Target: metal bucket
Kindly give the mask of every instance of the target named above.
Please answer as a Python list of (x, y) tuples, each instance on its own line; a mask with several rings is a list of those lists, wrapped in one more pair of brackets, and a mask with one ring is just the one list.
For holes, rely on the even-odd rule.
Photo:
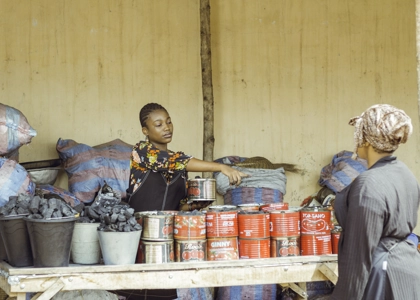
[(216, 191), (215, 193), (216, 180), (214, 179), (202, 178), (195, 178), (197, 179), (192, 179), (188, 180), (188, 187), (187, 192), (188, 200), (191, 201), (215, 201), (216, 199)]

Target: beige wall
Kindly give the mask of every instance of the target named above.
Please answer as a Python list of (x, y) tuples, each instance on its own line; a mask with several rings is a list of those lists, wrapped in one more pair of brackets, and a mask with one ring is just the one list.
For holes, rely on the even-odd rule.
[[(417, 157), (420, 136), (418, 120), (414, 1), (388, 0), (319, 0), (257, 0), (211, 0), (213, 75), (215, 106), (215, 158), (230, 155), (267, 157), (272, 162), (293, 163), (306, 170), (303, 175), (288, 174), (286, 201), (296, 205), (309, 195), (320, 190), (317, 182), (321, 168), (330, 162), (332, 156), (342, 150), (353, 150), (352, 127), (347, 125), (348, 120), (376, 102), (393, 104), (407, 111), (413, 119), (415, 130), (412, 139), (397, 152), (398, 157), (407, 163), (420, 180), (420, 169)], [(88, 0), (0, 0), (0, 83), (0, 102), (22, 110), (38, 133), (32, 143), (19, 149), (21, 162), (57, 158), (55, 147), (58, 138), (72, 139), (92, 146), (118, 138), (133, 144), (142, 138), (137, 114), (142, 105), (151, 101), (163, 104), (171, 113), (176, 129), (171, 149), (184, 151), (197, 157), (202, 157), (202, 110), (200, 66), (199, 1), (193, 0), (94, 1)], [(61, 176), (59, 186), (66, 186), (66, 176)]]

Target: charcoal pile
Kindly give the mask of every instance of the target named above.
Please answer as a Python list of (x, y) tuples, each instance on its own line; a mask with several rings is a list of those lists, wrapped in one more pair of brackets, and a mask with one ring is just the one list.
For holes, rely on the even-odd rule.
[(137, 221), (134, 216), (134, 209), (129, 207), (128, 205), (115, 205), (112, 207), (108, 207), (109, 211), (100, 215), (101, 224), (98, 228), (99, 231), (127, 232), (133, 231), (137, 231), (142, 229), (142, 227)]
[(114, 191), (104, 180), (104, 184), (98, 192), (98, 194), (92, 204), (84, 207), (83, 211), (81, 212), (80, 217), (76, 222), (85, 223), (90, 223), (101, 222), (101, 215), (107, 215), (111, 212), (113, 207), (121, 203), (121, 197), (119, 193)]
[(0, 208), (0, 216), (10, 216), (27, 215), (31, 212), (29, 210), (30, 203), (32, 196), (25, 194), (21, 194), (17, 196), (9, 196), (9, 200), (5, 205)]
[(67, 217), (73, 217), (78, 213), (73, 208), (64, 201), (60, 199), (53, 198), (47, 199), (37, 195), (34, 196), (25, 194), (20, 194), (17, 196), (10, 196), (8, 202), (4, 206), (0, 208), (0, 216), (12, 216), (25, 215), (29, 218), (34, 219), (47, 219)]
[(91, 223), (96, 222), (100, 222), (98, 229), (100, 231), (126, 232), (142, 230), (142, 228), (134, 216), (134, 209), (130, 208), (128, 204), (123, 204), (121, 201), (121, 197), (119, 193), (114, 191), (105, 181), (104, 184), (98, 193), (92, 205), (85, 207), (78, 222), (87, 222)]
[(29, 213), (28, 218), (33, 219), (57, 219), (65, 217), (74, 217), (79, 213), (70, 206), (70, 205), (60, 199), (54, 198), (46, 199), (36, 195), (31, 200), (29, 206)]

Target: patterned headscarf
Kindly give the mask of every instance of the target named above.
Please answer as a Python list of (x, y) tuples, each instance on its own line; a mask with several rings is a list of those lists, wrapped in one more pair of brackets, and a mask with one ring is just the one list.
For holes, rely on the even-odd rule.
[(356, 153), (358, 147), (362, 146), (363, 142), (366, 141), (370, 143), (374, 148), (386, 152), (392, 152), (396, 150), (401, 143), (405, 143), (408, 139), (412, 132), (411, 118), (403, 111), (391, 105), (385, 104), (378, 104), (370, 107), (360, 116), (350, 119), (349, 124), (355, 126), (354, 137), (355, 145), (355, 149), (354, 153)]

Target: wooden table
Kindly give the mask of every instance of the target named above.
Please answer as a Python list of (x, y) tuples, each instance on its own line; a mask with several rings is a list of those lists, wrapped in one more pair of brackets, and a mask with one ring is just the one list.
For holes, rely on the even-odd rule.
[(306, 298), (306, 291), (304, 283), (312, 281), (324, 281), (329, 280), (335, 284), (337, 280), (337, 255), (324, 255), (322, 256), (303, 256), (261, 259), (247, 259), (224, 261), (208, 261), (155, 264), (109, 265), (77, 265), (71, 264), (67, 267), (51, 268), (35, 268), (31, 267), (19, 268), (12, 267), (5, 262), (0, 262), (0, 287), (9, 295), (21, 300), (26, 299), (26, 293), (38, 293), (32, 299), (44, 300), (49, 299), (60, 291), (81, 290), (154, 289), (163, 289), (232, 286), (244, 285), (277, 284), (293, 289), (302, 299)]

